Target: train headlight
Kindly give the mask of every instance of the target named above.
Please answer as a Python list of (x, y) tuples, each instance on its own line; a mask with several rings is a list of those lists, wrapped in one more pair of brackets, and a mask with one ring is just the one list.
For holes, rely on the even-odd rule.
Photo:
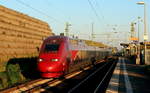
[(44, 60), (40, 58), (39, 57), (38, 62), (42, 62)]
[(57, 59), (51, 59), (51, 61), (55, 62), (59, 60)]

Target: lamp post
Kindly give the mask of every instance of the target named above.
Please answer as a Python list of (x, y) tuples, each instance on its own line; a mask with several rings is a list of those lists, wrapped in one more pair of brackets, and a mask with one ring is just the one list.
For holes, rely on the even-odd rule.
[(139, 25), (140, 21), (140, 18), (142, 17), (138, 17), (138, 44), (140, 41), (140, 35), (139, 37), (140, 33), (139, 34), (140, 30), (139, 32), (140, 29)]
[(142, 1), (137, 3), (139, 5), (144, 5), (144, 41), (147, 41), (148, 39), (147, 29), (146, 18), (146, 3)]
[(146, 3), (142, 1), (137, 3), (139, 5), (144, 5), (144, 54), (145, 64), (147, 61), (147, 52), (146, 54), (147, 51), (146, 42), (148, 39), (147, 29), (146, 18)]

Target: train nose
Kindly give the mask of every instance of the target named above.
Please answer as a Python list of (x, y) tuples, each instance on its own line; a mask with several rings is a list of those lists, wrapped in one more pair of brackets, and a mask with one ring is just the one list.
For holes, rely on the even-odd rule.
[(47, 71), (49, 71), (53, 70), (53, 67), (47, 67)]
[(57, 65), (49, 62), (41, 62), (39, 63), (38, 64), (38, 70), (41, 72), (50, 72), (55, 70), (56, 66)]
[(62, 71), (62, 66), (61, 61), (60, 63), (58, 59), (51, 59), (51, 61), (46, 61), (38, 62), (38, 70), (41, 72), (56, 72), (59, 71), (57, 72)]

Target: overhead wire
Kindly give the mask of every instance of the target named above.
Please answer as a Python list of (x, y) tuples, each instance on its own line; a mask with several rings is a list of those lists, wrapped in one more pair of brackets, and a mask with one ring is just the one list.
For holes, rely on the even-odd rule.
[(102, 8), (97, 0), (95, 0), (96, 4), (98, 7), (100, 11), (99, 11), (101, 14), (102, 20), (103, 18), (103, 23), (107, 23), (104, 16), (102, 9)]
[[(58, 20), (55, 18), (51, 16), (50, 16), (42, 11), (40, 11), (40, 10), (35, 8), (28, 4), (20, 0), (16, 0), (16, 2), (20, 3), (20, 4), (25, 6), (29, 8), (42, 15), (45, 16), (51, 20), (54, 20), (61, 24), (63, 23), (64, 24), (66, 22), (63, 22), (59, 20)], [(79, 30), (75, 28), (76, 31), (80, 31)], [(98, 14), (96, 12), (95, 10), (95, 12), (98, 17)], [(94, 7), (93, 6), (93, 8), (94, 8)]]
[(17, 2), (35, 11), (40, 14), (45, 16), (50, 19), (52, 19), (56, 21), (57, 21), (57, 22), (62, 24), (64, 22), (62, 22), (59, 20), (58, 20), (55, 18), (51, 16), (50, 16), (43, 12), (37, 9), (32, 7), (32, 6), (29, 5), (24, 2), (23, 2), (20, 0), (16, 0)]
[[(66, 16), (66, 14), (62, 13), (62, 12), (59, 8), (55, 6), (55, 11), (56, 11), (60, 14), (64, 16)], [(50, 4), (49, 0), (40, 0), (42, 1), (47, 5), (49, 6), (51, 3)], [(67, 16), (68, 16), (68, 15), (67, 14)], [(69, 20), (69, 17), (68, 18)]]
[[(58, 12), (62, 14), (60, 15), (64, 15), (66, 18), (66, 14), (62, 13), (56, 6), (55, 9), (56, 7), (55, 11), (59, 11)], [(50, 5), (50, 2), (47, 0), (42, 0), (45, 4)], [(74, 31), (81, 32), (79, 29), (75, 28), (72, 29), (76, 30)], [(71, 17), (68, 17), (69, 21), (70, 19), (69, 18)], [(72, 26), (72, 23), (70, 22), (68, 23), (71, 23)], [(73, 25), (78, 26), (74, 24), (73, 24)], [(74, 34), (73, 32), (72, 34)], [(67, 14), (67, 16), (68, 16), (68, 15)], [(67, 21), (66, 20), (66, 22), (67, 22)], [(76, 32), (76, 34), (77, 34), (77, 33)]]
[(98, 14), (91, 1), (89, 0), (88, 1), (88, 2), (95, 15), (100, 22), (101, 22), (101, 20)]

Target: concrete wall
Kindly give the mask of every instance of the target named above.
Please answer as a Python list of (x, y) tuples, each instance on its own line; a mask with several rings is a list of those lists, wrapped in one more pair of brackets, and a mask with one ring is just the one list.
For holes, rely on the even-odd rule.
[(21, 13), (15, 11), (4, 7), (2, 6), (0, 6), (0, 71), (3, 71), (5, 68), (5, 66), (10, 59), (16, 58), (33, 57), (38, 55), (37, 47), (40, 47), (42, 42), (45, 37), (52, 35), (52, 32), (48, 24), (44, 22), (37, 19), (33, 18)]

